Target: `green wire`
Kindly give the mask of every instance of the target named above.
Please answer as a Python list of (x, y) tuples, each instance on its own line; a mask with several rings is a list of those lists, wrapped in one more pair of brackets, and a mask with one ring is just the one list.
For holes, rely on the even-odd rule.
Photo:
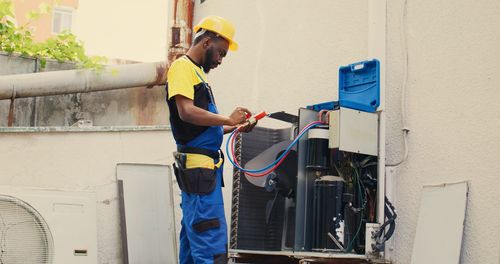
[[(358, 190), (358, 197), (363, 205), (363, 211), (364, 209), (364, 199), (362, 196), (360, 179), (359, 174), (356, 168), (353, 165), (354, 170), (356, 174), (356, 179)], [(359, 234), (359, 233), (361, 229), (363, 217), (361, 216), (360, 218), (358, 230), (357, 229), (356, 233), (353, 238), (348, 245), (347, 249), (346, 247), (346, 252), (349, 253), (352, 249), (353, 243)]]

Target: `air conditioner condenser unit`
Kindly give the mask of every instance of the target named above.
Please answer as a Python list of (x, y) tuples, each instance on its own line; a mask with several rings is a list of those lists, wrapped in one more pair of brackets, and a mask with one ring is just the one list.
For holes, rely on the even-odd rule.
[(21, 264), (84, 264), (97, 263), (96, 201), (95, 194), (91, 192), (50, 190), (22, 187), (0, 186), (0, 232), (2, 240), (0, 244), (0, 263)]

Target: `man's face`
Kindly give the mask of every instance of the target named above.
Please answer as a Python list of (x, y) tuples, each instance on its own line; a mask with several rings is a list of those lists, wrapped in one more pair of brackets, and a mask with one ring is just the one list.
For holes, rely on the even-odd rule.
[(225, 39), (217, 38), (212, 39), (208, 40), (208, 45), (206, 49), (204, 58), (202, 66), (205, 72), (207, 73), (212, 69), (216, 68), (221, 63), (223, 58), (226, 56), (229, 44)]

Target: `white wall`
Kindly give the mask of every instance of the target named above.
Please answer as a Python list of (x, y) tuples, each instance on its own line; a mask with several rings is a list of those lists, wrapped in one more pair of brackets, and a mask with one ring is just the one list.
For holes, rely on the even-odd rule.
[(208, 0), (196, 6), (194, 24), (207, 15), (219, 15), (231, 21), (236, 27), (236, 39), (240, 45), (238, 52), (229, 52), (221, 66), (211, 72), (208, 77), (214, 90), (219, 107), (222, 112), (229, 113), (237, 105), (247, 106), (254, 111), (265, 110), (270, 112), (284, 110), (296, 114), (299, 106), (334, 100), (337, 96), (336, 88), (338, 84), (338, 67), (357, 61), (366, 59), (368, 36), (367, 1), (332, 1), (328, 0), (316, 1), (287, 1), (283, 0), (273, 1), (260, 0), (252, 1), (220, 1)]
[(107, 56), (109, 58), (113, 58), (147, 62), (161, 61), (166, 60), (167, 48), (167, 19), (169, 0), (150, 0), (146, 1), (122, 0), (81, 0), (74, 21), (74, 32), (85, 44), (85, 48), (88, 54), (93, 55)]
[(24, 132), (20, 133), (0, 132), (0, 159), (1, 163), (0, 185), (39, 187), (48, 189), (83, 190), (95, 191), (97, 195), (97, 224), (98, 256), (100, 264), (119, 264), (123, 263), (121, 245), (119, 204), (117, 198), (116, 163), (172, 164), (172, 153), (175, 149), (170, 131), (164, 130), (156, 131), (132, 131), (114, 132), (110, 131), (88, 132), (38, 132), (34, 133)]
[[(500, 198), (500, 193), (497, 189), (500, 151), (500, 88), (500, 68), (497, 63), (500, 58), (500, 2), (495, 0), (469, 1), (426, 1), (408, 1), (408, 29), (409, 75), (407, 91), (409, 136), (409, 160), (397, 169), (388, 169), (389, 176), (395, 179), (394, 186), (388, 186), (394, 194), (393, 198), (399, 214), (394, 249), (390, 255), (393, 262), (405, 264), (410, 262), (422, 185), (470, 180), (470, 187), (461, 263), (497, 263), (499, 258), (500, 212), (494, 205)], [(365, 59), (370, 49), (368, 42), (368, 1), (250, 1), (208, 0), (201, 4), (196, 0), (195, 23), (208, 14), (220, 15), (232, 21), (236, 27), (240, 50), (229, 54), (221, 66), (208, 75), (220, 108), (226, 115), (235, 105), (243, 105), (255, 110), (286, 110), (294, 114), (299, 106), (336, 99), (338, 66)], [(404, 70), (401, 42), (401, 9), (403, 1), (387, 1), (386, 103), (387, 115), (387, 161), (391, 163), (400, 159), (402, 153), (400, 96)]]
[[(500, 77), (498, 62), (500, 58), (500, 2), (495, 0), (483, 1), (408, 1), (408, 29), (409, 75), (407, 91), (408, 111), (408, 124), (411, 130), (409, 137), (409, 160), (395, 172), (396, 184), (396, 205), (399, 215), (394, 254), (397, 263), (409, 263), (411, 255), (422, 185), (469, 180), (469, 194), (461, 259), (461, 263), (498, 263), (499, 256), (500, 212), (494, 205), (500, 198), (498, 187), (498, 178), (500, 150), (500, 91), (499, 87)], [(388, 69), (387, 108), (389, 117), (387, 138), (388, 160), (397, 160), (401, 153), (399, 98), (404, 66), (401, 54), (400, 29), (401, 1), (388, 1)]]

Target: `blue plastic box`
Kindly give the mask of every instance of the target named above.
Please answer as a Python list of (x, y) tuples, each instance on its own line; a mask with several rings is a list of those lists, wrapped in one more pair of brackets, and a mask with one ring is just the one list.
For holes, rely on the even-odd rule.
[(339, 72), (339, 102), (340, 106), (353, 109), (369, 112), (375, 112), (380, 103), (380, 64), (378, 60), (374, 59), (369, 61), (364, 61), (340, 67)]
[(334, 110), (339, 108), (339, 104), (338, 101), (328, 101), (330, 102), (325, 102), (317, 104), (307, 106), (307, 109), (310, 109), (315, 111), (326, 110)]

